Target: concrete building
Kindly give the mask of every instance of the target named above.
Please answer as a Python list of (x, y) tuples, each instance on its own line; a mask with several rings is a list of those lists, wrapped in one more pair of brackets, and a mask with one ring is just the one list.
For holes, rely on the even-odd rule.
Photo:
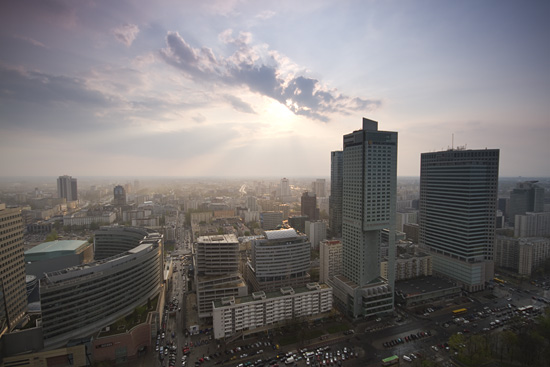
[(417, 224), (409, 223), (403, 225), (403, 231), (405, 235), (406, 240), (408, 240), (416, 244), (418, 244), (419, 240), (419, 225)]
[(430, 276), (407, 280), (396, 283), (396, 303), (397, 303), (409, 308), (417, 306), (423, 308), (428, 304), (445, 304), (454, 299), (461, 296), (462, 292), (461, 288), (449, 279), (439, 278)]
[[(363, 128), (343, 137), (343, 181), (342, 214), (343, 274), (334, 277), (333, 284), (336, 305), (343, 314), (351, 318), (368, 317), (393, 311), (395, 244), (395, 223), (397, 160), (397, 132), (378, 131), (378, 122), (363, 118)], [(380, 278), (380, 239), (382, 229), (388, 229), (389, 241), (389, 266), (388, 279)]]
[(84, 210), (78, 212), (63, 216), (63, 226), (80, 226), (89, 228), (92, 224), (105, 225), (113, 224), (116, 220), (116, 212), (92, 212)]
[(516, 186), (510, 193), (510, 197), (508, 202), (508, 206), (506, 211), (508, 215), (508, 222), (513, 225), (515, 224), (515, 215), (523, 215), (529, 212), (535, 213), (544, 211), (544, 202), (545, 192), (544, 188), (537, 185), (537, 181), (518, 182)]
[(329, 284), (332, 280), (335, 275), (342, 274), (343, 271), (342, 266), (342, 242), (339, 240), (325, 240), (320, 242), (320, 263), (319, 282)]
[(81, 240), (57, 240), (54, 241), (42, 243), (28, 250), (24, 254), (26, 273), (28, 275), (34, 275), (39, 279), (43, 277), (44, 273), (48, 273), (54, 271), (91, 262), (94, 260), (94, 248), (93, 243)]
[(396, 230), (399, 231), (403, 231), (404, 225), (407, 224), (417, 224), (418, 222), (418, 211), (410, 209), (401, 209), (403, 210), (398, 210), (396, 214)]
[(228, 297), (214, 302), (213, 313), (214, 338), (219, 339), (263, 331), (276, 327), (285, 322), (321, 317), (332, 309), (332, 289), (325, 284), (309, 283), (302, 287), (284, 287), (272, 292), (261, 291), (252, 293), (252, 295), (238, 298), (234, 297)]
[(132, 236), (126, 243), (134, 242), (134, 246), (129, 250), (109, 258), (48, 273), (40, 280), (40, 293), (44, 344), (48, 349), (65, 345), (69, 339), (83, 338), (110, 324), (119, 318), (130, 313), (136, 307), (146, 304), (147, 300), (158, 294), (164, 281), (163, 270), (163, 252), (162, 235), (152, 232), (143, 240), (137, 240)]
[(302, 194), (301, 199), (301, 215), (308, 217), (310, 221), (319, 220), (319, 209), (317, 208), (317, 204), (316, 195), (307, 191)]
[(305, 233), (306, 220), (307, 222), (308, 218), (305, 216), (292, 216), (288, 218), (288, 223), (290, 227), (301, 233)]
[(323, 221), (306, 221), (305, 233), (309, 239), (312, 249), (319, 249), (319, 243), (327, 238), (327, 232), (326, 223)]
[(27, 305), (26, 280), (23, 241), (23, 221), (20, 208), (7, 208), (5, 204), (0, 203), (0, 254), (0, 277), (1, 281), (0, 288), (1, 297), (3, 302), (0, 305), (0, 336), (6, 332), (12, 331), (22, 319), (25, 314)]
[(118, 185), (114, 187), (113, 191), (114, 199), (113, 204), (116, 206), (123, 206), (127, 204), (126, 197), (126, 191), (123, 186), (119, 185)]
[(262, 229), (267, 230), (274, 230), (278, 228), (280, 226), (282, 226), (283, 214), (282, 212), (276, 211), (272, 211), (270, 212), (261, 212), (260, 215), (261, 225)]
[(280, 193), (281, 197), (283, 200), (287, 198), (291, 197), (291, 192), (289, 182), (290, 181), (286, 178), (282, 178), (280, 182)]
[(500, 267), (506, 268), (515, 271), (521, 275), (531, 275), (533, 270), (542, 265), (550, 256), (550, 238), (518, 238), (501, 236), (497, 236), (495, 250), (495, 264)]
[(195, 275), (198, 312), (200, 318), (207, 318), (212, 316), (212, 302), (225, 297), (232, 296), (239, 297), (247, 294), (248, 289), (244, 280), (239, 273), (239, 243), (236, 235), (217, 235), (213, 236), (202, 236), (198, 238), (194, 246), (195, 268)]
[(259, 207), (258, 206), (256, 197), (252, 196), (248, 196), (246, 200), (246, 207), (251, 211), (259, 211)]
[(342, 210), (343, 178), (343, 151), (333, 151), (331, 154), (331, 192), (329, 202), (329, 223), (330, 233), (332, 238), (341, 238), (342, 234)]
[(326, 193), (326, 180), (324, 179), (316, 179), (316, 181), (312, 182), (312, 191), (316, 196), (318, 198), (323, 198), (327, 196)]
[(143, 228), (120, 226), (104, 226), (94, 232), (94, 244), (95, 260), (100, 260), (112, 257), (130, 250), (138, 245), (137, 244), (148, 237), (150, 233), (155, 233), (155, 231), (151, 231)]
[[(398, 256), (395, 262), (395, 280), (398, 281), (411, 279), (420, 277), (431, 276), (432, 274), (432, 257), (428, 254), (422, 253), (418, 253), (414, 255), (408, 254), (402, 254)], [(388, 261), (383, 261), (381, 264), (381, 275), (384, 279), (388, 277)]]
[(66, 176), (60, 176), (57, 180), (57, 192), (59, 198), (64, 198), (68, 201), (78, 201), (77, 183), (77, 179), (70, 176), (64, 175)]
[(246, 274), (247, 280), (252, 287), (253, 291), (264, 291), (268, 292), (276, 290), (282, 287), (298, 287), (302, 286), (310, 281), (310, 276), (308, 272), (310, 266), (311, 250), (311, 246), (309, 241), (305, 235), (298, 235), (294, 229), (281, 229), (283, 230), (265, 231), (265, 238), (251, 241), (251, 256), (246, 267)]
[(495, 227), (497, 204), (499, 160), (499, 149), (472, 150), (453, 149), (445, 151), (425, 153), (421, 154), (420, 198), (420, 211), (419, 215), (420, 233), (419, 244), (430, 248), (433, 259), (433, 274), (439, 274), (455, 280), (467, 291), (478, 291), (485, 288), (485, 282), (494, 277), (494, 257)]
[(290, 213), (290, 205), (286, 204), (282, 204), (278, 206), (278, 212), (279, 210), (282, 214), (282, 220), (288, 220)]
[(542, 212), (540, 213), (527, 213), (523, 215), (516, 215), (516, 219), (514, 225), (514, 237), (533, 237), (550, 236), (550, 212)]

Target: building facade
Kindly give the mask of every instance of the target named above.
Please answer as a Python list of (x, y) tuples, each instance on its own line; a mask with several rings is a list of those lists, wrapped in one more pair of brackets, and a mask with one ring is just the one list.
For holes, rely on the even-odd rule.
[(508, 222), (515, 225), (515, 215), (523, 215), (529, 212), (544, 212), (544, 201), (545, 193), (544, 188), (537, 185), (537, 181), (518, 182), (516, 186), (510, 193), (510, 197), (508, 203), (508, 207), (506, 211), (508, 215)]
[(342, 234), (342, 215), (343, 173), (343, 151), (333, 151), (331, 154), (331, 192), (329, 200), (329, 223), (330, 233), (332, 238), (341, 238)]
[(232, 234), (228, 235), (202, 236), (198, 238), (194, 246), (196, 288), (198, 312), (200, 318), (212, 317), (212, 302), (222, 298), (232, 296), (239, 297), (247, 294), (248, 288), (243, 278), (239, 272), (239, 242), (235, 235)]
[(77, 183), (77, 179), (70, 176), (64, 175), (66, 176), (60, 176), (57, 180), (57, 190), (59, 198), (64, 198), (68, 201), (78, 201)]
[(282, 229), (284, 230), (265, 231), (265, 238), (251, 241), (251, 256), (246, 267), (246, 273), (247, 281), (251, 284), (253, 291), (263, 291), (270, 292), (286, 286), (297, 287), (302, 286), (310, 281), (310, 276), (308, 272), (310, 266), (311, 250), (311, 245), (306, 235), (298, 235), (294, 229)]
[(468, 291), (478, 291), (484, 289), (486, 281), (492, 279), (494, 274), (494, 249), (498, 186), (499, 149), (470, 150), (457, 149), (421, 154), (420, 201), (419, 223), (420, 227), (419, 245), (429, 247), (433, 259), (433, 272), (446, 276), (460, 283), (462, 287)]
[(546, 259), (550, 258), (550, 238), (518, 238), (501, 236), (497, 236), (496, 240), (495, 255), (495, 264), (500, 267), (506, 268), (515, 271), (521, 275), (526, 275), (530, 276), (535, 269), (543, 264)]
[(119, 185), (118, 185), (114, 187), (113, 191), (114, 199), (113, 204), (116, 206), (122, 206), (126, 205), (127, 201), (126, 200), (126, 191), (123, 186)]
[(308, 319), (322, 316), (330, 311), (332, 307), (332, 289), (325, 284), (309, 283), (304, 286), (296, 288), (290, 287), (283, 287), (277, 291), (268, 293), (263, 291), (255, 292), (250, 296), (238, 298), (228, 297), (214, 302), (213, 319), (214, 337), (218, 339), (227, 338), (239, 333), (243, 334), (263, 331), (277, 326), (284, 322)]
[(68, 340), (87, 336), (130, 312), (136, 307), (144, 304), (160, 292), (164, 280), (163, 271), (163, 252), (162, 235), (150, 232), (147, 238), (136, 243), (132, 249), (109, 258), (78, 266), (48, 273), (40, 280), (40, 292), (44, 345), (49, 348), (65, 345)]
[(319, 283), (330, 283), (335, 275), (342, 274), (342, 242), (339, 240), (325, 240), (320, 242), (320, 262)]
[(2, 302), (0, 305), (0, 335), (7, 331), (11, 331), (22, 319), (25, 314), (27, 305), (26, 281), (23, 240), (23, 221), (20, 208), (7, 208), (5, 204), (0, 203), (0, 249), (2, 256), (0, 256), (0, 291), (2, 294)]
[(276, 211), (271, 211), (269, 212), (262, 212), (260, 213), (261, 225), (262, 229), (267, 230), (274, 230), (278, 228), (280, 226), (282, 226), (283, 214), (282, 212)]
[[(394, 262), (395, 258), (395, 223), (397, 163), (397, 132), (378, 131), (378, 122), (363, 118), (363, 128), (343, 137), (343, 180), (342, 213), (343, 273), (334, 277), (334, 291), (336, 304), (345, 315), (352, 318), (365, 317), (393, 311)], [(380, 258), (381, 232), (384, 228), (388, 230), (388, 249), (389, 266), (388, 279), (381, 279), (380, 274)]]
[(319, 210), (317, 207), (317, 202), (316, 195), (307, 191), (302, 194), (301, 199), (301, 215), (308, 217), (310, 221), (319, 220)]
[(516, 219), (514, 225), (514, 236), (519, 237), (531, 237), (550, 236), (550, 212), (542, 212), (540, 213), (527, 213), (523, 215), (516, 215)]

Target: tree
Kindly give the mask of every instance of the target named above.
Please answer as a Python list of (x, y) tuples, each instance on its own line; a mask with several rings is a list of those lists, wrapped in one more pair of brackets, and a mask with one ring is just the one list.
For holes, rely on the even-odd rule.
[(57, 231), (54, 229), (46, 236), (45, 241), (45, 242), (49, 242), (53, 241), (58, 240), (59, 237)]

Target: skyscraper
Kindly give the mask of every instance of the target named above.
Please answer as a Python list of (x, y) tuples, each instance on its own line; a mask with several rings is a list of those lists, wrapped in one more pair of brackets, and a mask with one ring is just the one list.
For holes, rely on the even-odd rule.
[(291, 195), (291, 193), (289, 184), (289, 180), (286, 178), (282, 178), (280, 182), (280, 187), (281, 197), (283, 198), (292, 196)]
[(453, 279), (469, 291), (483, 290), (485, 281), (493, 278), (494, 270), (494, 249), (498, 186), (499, 149), (472, 150), (454, 149), (445, 151), (425, 153), (421, 154), (420, 201), (419, 223), (420, 227), (419, 240), (420, 245), (429, 247), (433, 257), (433, 271)]
[(544, 199), (545, 193), (544, 188), (536, 184), (538, 181), (519, 182), (511, 192), (507, 210), (509, 219), (509, 223), (514, 224), (515, 222), (515, 215), (523, 215), (529, 212), (544, 212)]
[(23, 242), (23, 221), (20, 208), (6, 208), (5, 204), (0, 204), (0, 239), (0, 252), (3, 254), (0, 258), (0, 290), (3, 294), (3, 302), (0, 306), (5, 320), (0, 320), (1, 326), (0, 335), (6, 327), (10, 332), (14, 328), (24, 315), (27, 306), (26, 279)]
[(331, 237), (337, 238), (341, 238), (342, 234), (342, 212), (343, 168), (343, 151), (333, 151), (331, 154), (331, 192), (329, 200), (329, 224)]
[(301, 199), (301, 215), (308, 217), (310, 221), (319, 220), (319, 210), (317, 207), (316, 195), (314, 193), (310, 193), (306, 191), (302, 194)]
[(113, 202), (115, 206), (122, 206), (126, 205), (126, 192), (123, 186), (119, 185), (117, 185), (116, 187), (115, 185), (113, 192), (114, 198), (114, 202)]
[(68, 201), (78, 201), (77, 190), (77, 179), (70, 176), (64, 175), (66, 176), (60, 176), (57, 180), (57, 189), (59, 198), (64, 198)]
[(317, 179), (316, 181), (312, 182), (312, 190), (316, 195), (318, 197), (326, 197), (326, 180), (324, 179)]
[[(378, 122), (363, 118), (363, 129), (345, 135), (343, 141), (342, 220), (343, 274), (334, 277), (334, 294), (337, 299), (337, 306), (347, 315), (354, 318), (391, 312), (393, 308), (394, 269), (395, 257), (395, 225), (397, 158), (397, 132), (378, 131)], [(387, 229), (389, 234), (389, 266), (388, 279), (380, 278), (380, 239), (382, 229)]]

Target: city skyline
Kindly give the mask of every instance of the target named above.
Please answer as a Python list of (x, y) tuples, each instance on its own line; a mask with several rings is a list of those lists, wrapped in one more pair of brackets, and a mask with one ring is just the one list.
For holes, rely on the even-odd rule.
[(109, 2), (4, 2), (0, 7), (0, 41), (5, 51), (0, 59), (0, 153), (1, 176), (58, 176), (66, 173), (78, 178), (86, 176), (229, 177), (330, 177), (330, 152), (340, 149), (342, 135), (359, 129), (357, 122), (363, 117), (382, 122), (386, 130), (399, 132), (398, 176), (420, 176), (420, 154), (460, 146), (470, 149), (501, 149), (499, 177), (547, 175), (549, 147), (550, 49), (548, 44), (550, 4), (542, 1), (441, 2), (437, 1), (393, 2), (257, 2), (216, 1), (204, 3), (165, 1), (159, 5), (141, 1)]

